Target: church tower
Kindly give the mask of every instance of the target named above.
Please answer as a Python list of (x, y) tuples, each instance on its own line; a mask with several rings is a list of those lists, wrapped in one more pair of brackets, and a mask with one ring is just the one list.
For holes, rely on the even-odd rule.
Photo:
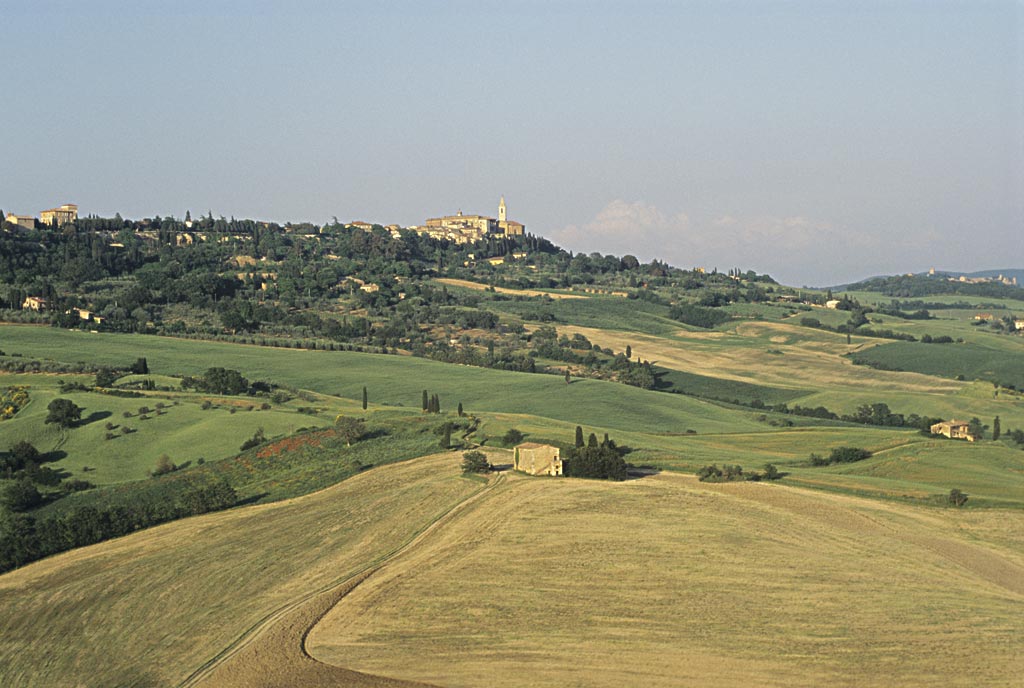
[(505, 222), (507, 218), (506, 217), (506, 206), (505, 201), (503, 195), (500, 200), (498, 211), (498, 222)]

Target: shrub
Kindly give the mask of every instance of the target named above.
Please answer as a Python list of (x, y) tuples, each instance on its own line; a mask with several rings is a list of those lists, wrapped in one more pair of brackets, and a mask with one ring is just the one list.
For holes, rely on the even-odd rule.
[(175, 471), (179, 467), (175, 465), (167, 454), (161, 454), (157, 459), (155, 467), (151, 473), (154, 477), (166, 474)]
[(473, 450), (463, 453), (462, 466), (462, 472), (467, 474), (470, 473), (486, 473), (493, 469), (486, 456), (483, 452)]
[(42, 503), (42, 497), (34, 485), (26, 478), (22, 478), (7, 486), (0, 495), (0, 501), (12, 511), (25, 511), (35, 507)]
[(968, 499), (968, 496), (959, 489), (952, 489), (947, 497), (947, 501), (951, 506), (960, 507), (964, 506)]

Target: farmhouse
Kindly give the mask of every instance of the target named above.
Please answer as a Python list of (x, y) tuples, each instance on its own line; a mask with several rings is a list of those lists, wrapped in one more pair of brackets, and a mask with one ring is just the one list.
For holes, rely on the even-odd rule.
[(938, 435), (942, 435), (952, 439), (965, 439), (972, 442), (977, 439), (969, 430), (969, 423), (964, 421), (951, 420), (947, 422), (940, 422), (935, 424), (930, 427), (930, 433)]
[(833, 299), (826, 302), (825, 307), (829, 309), (837, 309), (841, 300)]
[(59, 207), (46, 210), (40, 212), (40, 222), (47, 225), (58, 226), (77, 220), (78, 216), (78, 206), (74, 204), (64, 204)]
[(33, 310), (41, 312), (46, 310), (48, 306), (46, 298), (35, 296), (28, 296), (24, 301), (22, 305), (22, 309)]
[(517, 445), (514, 451), (514, 469), (533, 475), (543, 475), (556, 476), (563, 475), (563, 462), (560, 456), (560, 449), (550, 445), (528, 442)]
[(36, 225), (36, 220), (34, 216), (7, 214), (5, 217), (5, 221), (19, 227), (26, 229), (34, 229)]

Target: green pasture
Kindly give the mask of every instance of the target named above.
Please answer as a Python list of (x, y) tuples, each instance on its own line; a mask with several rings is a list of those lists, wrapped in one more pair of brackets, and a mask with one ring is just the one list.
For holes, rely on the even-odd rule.
[(468, 412), (497, 412), (530, 414), (613, 429), (670, 432), (692, 428), (704, 433), (759, 429), (752, 415), (683, 396), (647, 391), (615, 383), (592, 380), (574, 380), (569, 386), (558, 376), (534, 375), (445, 364), (417, 358), (356, 353), (280, 349), (139, 335), (94, 334), (43, 328), (0, 327), (0, 347), (9, 352), (32, 352), (34, 356), (112, 366), (124, 365), (144, 355), (153, 373), (198, 375), (214, 365), (237, 369), (251, 380), (263, 380), (353, 399), (361, 397), (362, 386), (367, 386), (371, 403), (420, 409), (423, 389), (440, 395), (443, 410), (453, 410), (460, 401)]
[(879, 345), (853, 354), (851, 359), (860, 363), (881, 365), (888, 369), (895, 369), (951, 378), (959, 375), (968, 380), (987, 380), (1024, 389), (1024, 337), (1011, 342), (1008, 336), (1005, 341), (980, 343), (976, 342), (960, 344), (925, 344), (918, 342), (893, 342)]
[[(297, 412), (295, 403), (261, 410), (262, 399), (250, 397), (205, 397), (216, 403), (205, 411), (198, 396), (153, 394), (140, 398), (125, 398), (97, 392), (59, 392), (57, 381), (84, 378), (79, 376), (28, 375), (10, 376), (0, 374), (0, 385), (29, 384), (30, 403), (12, 419), (0, 422), (0, 451), (22, 440), (30, 441), (40, 452), (62, 457), (45, 465), (98, 485), (128, 482), (146, 478), (160, 454), (167, 454), (175, 464), (196, 463), (200, 458), (209, 461), (236, 454), (241, 444), (261, 428), (267, 437), (293, 434), (298, 428), (330, 425), (343, 407), (355, 408), (354, 404), (339, 400), (315, 416)], [(66, 430), (45, 422), (48, 402), (57, 397), (66, 398), (83, 408), (83, 423)], [(145, 405), (152, 411), (144, 421), (137, 411)], [(166, 405), (158, 415), (156, 407), (158, 402)], [(115, 426), (110, 430), (105, 429), (107, 422)]]
[(809, 390), (786, 389), (720, 378), (665, 368), (657, 368), (659, 385), (668, 385), (672, 389), (684, 394), (705, 398), (748, 403), (758, 400), (767, 405), (786, 403), (810, 393)]

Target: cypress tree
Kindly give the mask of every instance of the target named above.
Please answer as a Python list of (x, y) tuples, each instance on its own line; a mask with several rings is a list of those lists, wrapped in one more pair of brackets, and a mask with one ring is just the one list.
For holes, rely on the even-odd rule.
[(627, 345), (625, 351), (625, 356), (627, 360), (632, 358), (631, 357), (632, 351), (630, 345)]
[(452, 425), (449, 421), (444, 426), (444, 434), (442, 444), (442, 448), (448, 449), (451, 445), (451, 435)]
[(366, 411), (368, 404), (368, 392), (366, 387), (364, 386), (362, 390), (362, 409)]
[(435, 394), (434, 397), (434, 412), (436, 413), (440, 413), (441, 409), (439, 395)]
[(588, 438), (587, 446), (591, 448), (598, 448), (599, 446), (597, 437), (595, 433), (591, 433)]
[(461, 402), (460, 401), (458, 405), (457, 412), (459, 417), (463, 417), (464, 415), (463, 406)]
[(565, 377), (565, 382), (566, 384), (570, 384), (571, 380), (570, 379), (570, 373), (568, 367), (566, 368)]
[(422, 409), (425, 413), (429, 411), (428, 402), (428, 392), (424, 389), (422, 393)]
[(575, 432), (575, 447), (580, 448), (584, 446), (584, 435), (583, 430), (581, 426), (577, 426)]
[(993, 422), (992, 433), (992, 437), (993, 441), (997, 441), (1001, 435), (1001, 430), (1000, 417), (996, 416)]

